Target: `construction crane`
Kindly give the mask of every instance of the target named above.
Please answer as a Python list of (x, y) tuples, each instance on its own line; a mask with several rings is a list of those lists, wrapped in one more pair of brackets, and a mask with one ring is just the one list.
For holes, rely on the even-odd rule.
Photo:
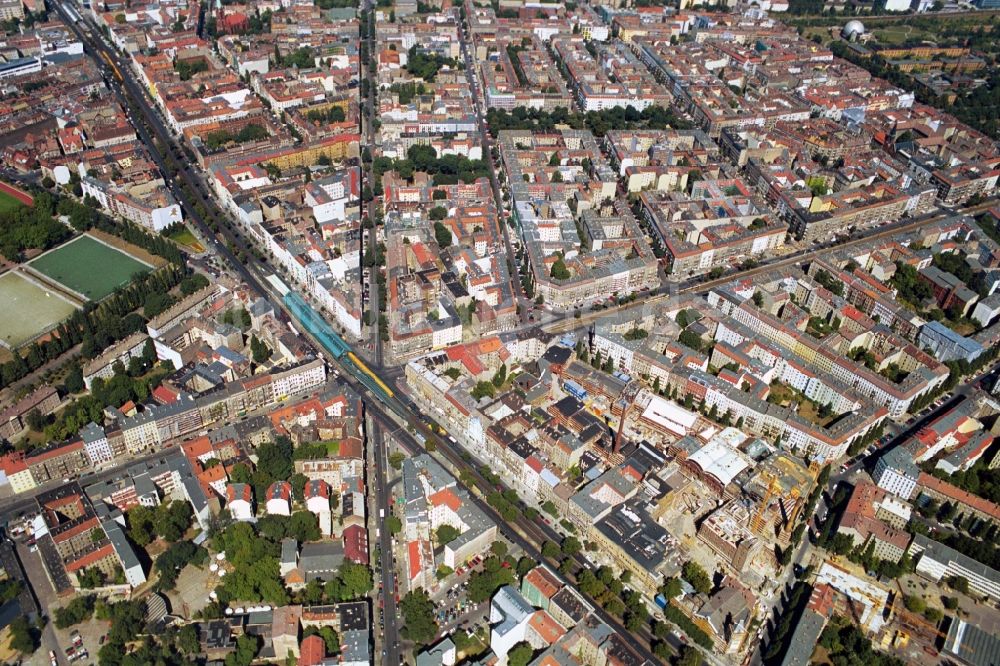
[(765, 516), (772, 500), (777, 496), (782, 515), (781, 529), (787, 531), (794, 526), (802, 507), (802, 502), (798, 501), (801, 497), (797, 487), (790, 490), (791, 499), (794, 503), (791, 513), (786, 514), (784, 492), (776, 475), (766, 471), (761, 473), (762, 479), (766, 481), (764, 485), (764, 496), (758, 505), (757, 510), (751, 518), (751, 529), (758, 534), (764, 534), (768, 525)]
[(763, 535), (767, 527), (767, 522), (765, 518), (765, 514), (775, 493), (775, 488), (776, 484), (774, 479), (769, 476), (769, 482), (766, 484), (764, 496), (758, 504), (757, 509), (751, 519), (750, 524), (752, 531), (758, 534)]
[(618, 454), (622, 445), (624, 425), (641, 387), (638, 381), (633, 380), (628, 383), (623, 390), (618, 402), (623, 405), (620, 418), (613, 445), (613, 452)]

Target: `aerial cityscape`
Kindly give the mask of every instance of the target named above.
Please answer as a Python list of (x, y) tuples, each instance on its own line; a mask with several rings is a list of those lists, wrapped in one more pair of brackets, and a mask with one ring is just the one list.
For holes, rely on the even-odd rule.
[(1000, 666), (1000, 35), (1000, 0), (206, 0), (0, 0), (0, 663), (39, 666), (367, 666), (900, 666), (905, 665)]

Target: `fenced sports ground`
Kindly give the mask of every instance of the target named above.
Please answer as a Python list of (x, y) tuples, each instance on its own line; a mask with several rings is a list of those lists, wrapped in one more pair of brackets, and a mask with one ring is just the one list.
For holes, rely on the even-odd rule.
[(0, 310), (3, 314), (0, 318), (0, 344), (8, 348), (15, 348), (35, 338), (51, 329), (71, 315), (78, 306), (56, 290), (47, 288), (40, 283), (24, 275), (18, 269), (0, 275)]
[(28, 268), (61, 285), (85, 300), (99, 301), (130, 280), (134, 274), (151, 270), (150, 265), (85, 233), (27, 263)]

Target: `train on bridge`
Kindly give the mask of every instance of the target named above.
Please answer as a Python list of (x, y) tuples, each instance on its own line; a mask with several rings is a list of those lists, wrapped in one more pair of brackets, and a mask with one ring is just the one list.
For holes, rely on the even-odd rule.
[(282, 297), (288, 310), (298, 322), (329, 354), (349, 368), (353, 366), (353, 375), (386, 402), (394, 398), (395, 394), (354, 352), (349, 344), (338, 335), (321, 315), (296, 292), (289, 289)]

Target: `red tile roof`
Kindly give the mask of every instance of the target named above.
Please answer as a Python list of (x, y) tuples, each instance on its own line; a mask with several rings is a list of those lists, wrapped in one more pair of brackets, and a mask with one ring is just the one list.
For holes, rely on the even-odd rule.
[(368, 564), (368, 543), (367, 532), (365, 528), (359, 525), (351, 525), (343, 530), (344, 554), (345, 558), (359, 564)]
[(550, 598), (558, 592), (562, 587), (557, 579), (543, 567), (536, 567), (530, 571), (525, 575), (524, 582), (533, 586), (546, 598)]
[(178, 392), (163, 385), (160, 385), (152, 391), (152, 397), (163, 404), (169, 404), (175, 402), (179, 396)]
[(965, 491), (953, 485), (922, 472), (919, 476), (917, 485), (942, 495), (954, 501), (972, 508), (996, 519), (1000, 519), (1000, 506), (994, 503)]
[(226, 496), (227, 502), (232, 502), (239, 499), (249, 502), (252, 500), (252, 495), (251, 486), (248, 484), (242, 484), (242, 494), (238, 497), (236, 496), (237, 484), (229, 484), (226, 488)]
[(297, 662), (297, 666), (317, 666), (322, 662), (326, 655), (324, 639), (318, 635), (314, 634), (304, 638), (300, 645), (300, 655)]
[(414, 580), (421, 570), (421, 544), (420, 540), (410, 541), (407, 545), (408, 553), (408, 568), (409, 580)]
[(114, 548), (109, 542), (106, 545), (87, 554), (65, 565), (68, 572), (76, 572), (93, 565), (102, 560), (114, 554)]
[(433, 506), (447, 505), (453, 512), (457, 512), (461, 505), (462, 504), (460, 499), (449, 487), (430, 496), (428, 499)]
[(532, 616), (528, 622), (531, 627), (549, 646), (556, 642), (566, 633), (564, 628), (557, 622), (544, 610), (538, 610)]

